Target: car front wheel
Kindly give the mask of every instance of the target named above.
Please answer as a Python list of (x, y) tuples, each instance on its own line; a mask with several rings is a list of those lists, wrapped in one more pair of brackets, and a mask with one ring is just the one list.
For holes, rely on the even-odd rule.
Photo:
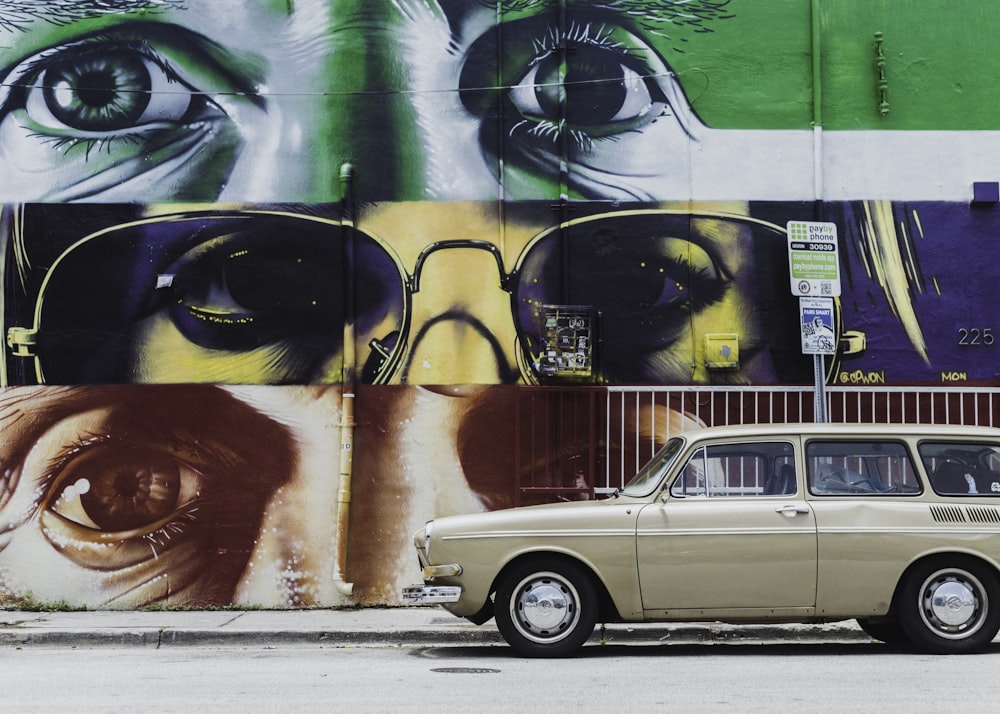
[(901, 593), (899, 621), (904, 633), (915, 646), (924, 651), (943, 654), (976, 652), (983, 649), (990, 643), (1000, 629), (1000, 583), (994, 573), (985, 566), (970, 560), (961, 559), (952, 563), (936, 560), (918, 567), (907, 576)]
[(499, 631), (507, 642), (519, 655), (533, 657), (561, 657), (575, 654), (591, 635), (597, 620), (598, 599), (596, 590), (588, 574), (575, 564), (567, 562), (545, 564), (534, 562), (515, 567), (500, 583), (496, 593), (495, 616)]

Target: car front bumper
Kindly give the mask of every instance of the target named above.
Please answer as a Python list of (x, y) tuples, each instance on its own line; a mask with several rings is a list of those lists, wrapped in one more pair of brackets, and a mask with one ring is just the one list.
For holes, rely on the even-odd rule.
[(457, 602), (461, 598), (462, 588), (458, 586), (412, 585), (402, 589), (402, 600), (409, 605), (432, 605)]

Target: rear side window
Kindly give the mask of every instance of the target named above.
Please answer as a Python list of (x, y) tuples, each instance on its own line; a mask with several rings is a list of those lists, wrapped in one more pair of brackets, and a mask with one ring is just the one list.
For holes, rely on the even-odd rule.
[(938, 493), (944, 495), (985, 495), (1000, 496), (1000, 445), (984, 443), (924, 442), (918, 446), (920, 455), (932, 487)]
[(817, 495), (855, 495), (918, 494), (922, 492), (922, 487), (914, 469), (908, 449), (902, 442), (886, 441), (810, 441), (806, 447), (807, 473), (810, 493)]

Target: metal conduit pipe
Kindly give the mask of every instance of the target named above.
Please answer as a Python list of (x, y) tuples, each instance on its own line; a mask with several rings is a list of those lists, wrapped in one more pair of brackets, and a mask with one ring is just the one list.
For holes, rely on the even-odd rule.
[(336, 527), (337, 546), (334, 567), (333, 584), (339, 592), (346, 596), (353, 595), (353, 583), (345, 581), (348, 551), (354, 430), (354, 376), (356, 356), (355, 345), (354, 266), (354, 211), (352, 185), (354, 170), (352, 164), (344, 163), (340, 171), (341, 195), (341, 227), (343, 252), (344, 308), (341, 414), (340, 422), (339, 481), (337, 504)]
[[(815, 220), (823, 220), (826, 214), (824, 203), (825, 194), (824, 177), (823, 129), (822, 58), (820, 0), (811, 0), (810, 8), (811, 42), (812, 100), (813, 151), (814, 163), (814, 192)], [(823, 423), (829, 421), (825, 378), (826, 372), (824, 355), (814, 355), (813, 360), (815, 389), (814, 420)]]

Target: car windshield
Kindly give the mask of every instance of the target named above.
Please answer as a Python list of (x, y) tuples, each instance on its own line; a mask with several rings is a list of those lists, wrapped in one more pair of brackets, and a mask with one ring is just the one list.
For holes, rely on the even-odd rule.
[(669, 466), (681, 449), (684, 442), (680, 437), (673, 437), (666, 444), (629, 482), (619, 493), (629, 496), (646, 496), (659, 483)]

